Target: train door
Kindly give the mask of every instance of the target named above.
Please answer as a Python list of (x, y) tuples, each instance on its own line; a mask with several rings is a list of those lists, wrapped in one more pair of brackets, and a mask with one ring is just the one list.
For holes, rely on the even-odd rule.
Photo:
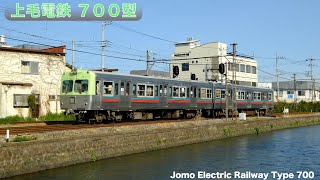
[(102, 109), (101, 105), (102, 99), (102, 88), (100, 80), (97, 80), (95, 84), (95, 90), (96, 88), (95, 96), (93, 98), (93, 108), (94, 110), (98, 110)]
[(131, 109), (131, 100), (132, 94), (131, 87), (132, 89), (131, 82), (132, 81), (124, 80), (126, 81), (121, 81), (120, 86), (120, 93), (121, 109), (125, 111), (126, 111), (130, 109)]
[(196, 86), (192, 86), (191, 89), (190, 93), (190, 97), (191, 107), (196, 108), (197, 108), (197, 96), (196, 98), (197, 94), (197, 87)]
[(247, 101), (247, 108), (250, 109), (252, 108), (252, 100), (253, 94), (252, 96), (252, 91), (248, 90), (247, 89), (246, 94), (245, 96), (247, 97), (245, 97)]
[(267, 108), (267, 93), (265, 92), (261, 92), (262, 104), (262, 108)]
[(159, 93), (160, 97), (159, 95), (161, 107), (168, 107), (168, 103), (167, 98), (168, 100), (168, 85), (163, 83), (164, 84), (160, 84), (159, 91)]

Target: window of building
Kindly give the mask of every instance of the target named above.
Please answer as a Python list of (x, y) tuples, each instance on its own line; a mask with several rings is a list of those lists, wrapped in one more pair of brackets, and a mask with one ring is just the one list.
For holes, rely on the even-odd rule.
[(252, 66), (251, 73), (253, 74), (257, 74), (256, 67), (254, 66)]
[(49, 101), (55, 101), (56, 100), (56, 96), (54, 95), (49, 95)]
[(20, 95), (14, 94), (14, 107), (29, 107), (28, 102), (28, 95)]
[(294, 91), (289, 91), (291, 90), (287, 91), (287, 94), (294, 94)]
[(104, 82), (103, 93), (103, 95), (113, 96), (113, 82), (111, 81), (107, 81), (109, 82)]
[(279, 97), (283, 97), (283, 91), (279, 91)]
[(299, 90), (298, 92), (298, 96), (305, 96), (305, 91), (303, 90)]
[(250, 65), (246, 65), (246, 73), (251, 73), (251, 66)]
[(232, 63), (228, 62), (228, 71), (232, 71)]
[(88, 90), (88, 80), (76, 80), (75, 83), (75, 92), (81, 93), (83, 92), (87, 92)]
[(72, 92), (73, 88), (73, 81), (71, 80), (64, 80), (62, 84), (62, 93), (65, 93)]
[(182, 71), (189, 71), (189, 63), (182, 63)]
[(257, 85), (257, 83), (255, 82), (253, 82), (251, 83), (253, 87), (256, 87)]
[(240, 72), (245, 72), (245, 65), (244, 64), (240, 64)]
[(21, 61), (21, 73), (28, 74), (38, 74), (39, 72), (39, 64), (38, 62), (26, 61)]
[[(14, 94), (13, 96), (14, 100), (13, 107), (29, 107), (28, 100), (28, 96), (29, 98), (30, 94)], [(39, 104), (39, 95), (35, 95), (36, 100), (36, 104)]]
[(239, 72), (239, 64), (235, 64), (235, 71), (238, 72)]

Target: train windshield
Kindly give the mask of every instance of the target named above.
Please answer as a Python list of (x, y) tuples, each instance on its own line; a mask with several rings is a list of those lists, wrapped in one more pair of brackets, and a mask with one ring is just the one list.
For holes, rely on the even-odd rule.
[(73, 81), (71, 80), (64, 80), (62, 86), (62, 93), (65, 93), (72, 92), (73, 86)]
[(76, 80), (75, 83), (75, 92), (80, 92), (78, 93), (87, 92), (88, 90), (88, 80)]

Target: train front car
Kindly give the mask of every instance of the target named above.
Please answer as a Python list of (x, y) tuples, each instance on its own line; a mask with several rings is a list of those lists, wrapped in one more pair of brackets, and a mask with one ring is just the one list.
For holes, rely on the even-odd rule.
[(67, 114), (68, 113), (74, 113), (78, 121), (81, 120), (86, 119), (85, 116), (89, 115), (91, 110), (94, 108), (95, 96), (96, 92), (95, 91), (96, 87), (95, 86), (95, 81), (96, 77), (94, 72), (83, 70), (76, 70), (78, 71), (65, 72), (62, 77), (62, 82), (60, 99), (60, 103), (61, 109), (65, 110)]

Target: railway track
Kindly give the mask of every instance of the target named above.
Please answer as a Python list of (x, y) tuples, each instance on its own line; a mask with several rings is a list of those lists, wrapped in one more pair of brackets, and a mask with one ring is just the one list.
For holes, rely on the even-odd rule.
[[(102, 124), (80, 124), (73, 122), (58, 124), (54, 124), (50, 123), (46, 125), (41, 124), (37, 122), (32, 125), (32, 123), (28, 123), (27, 126), (18, 126), (0, 127), (0, 135), (4, 135), (6, 134), (6, 130), (9, 129), (11, 135), (27, 134), (38, 133), (42, 133), (55, 131), (72, 130), (84, 129), (89, 128), (110, 127), (128, 126), (145, 124), (164, 123), (181, 122), (187, 120), (152, 120), (154, 121), (149, 121), (129, 122), (118, 123)], [(19, 123), (15, 123), (13, 124), (17, 124)]]

